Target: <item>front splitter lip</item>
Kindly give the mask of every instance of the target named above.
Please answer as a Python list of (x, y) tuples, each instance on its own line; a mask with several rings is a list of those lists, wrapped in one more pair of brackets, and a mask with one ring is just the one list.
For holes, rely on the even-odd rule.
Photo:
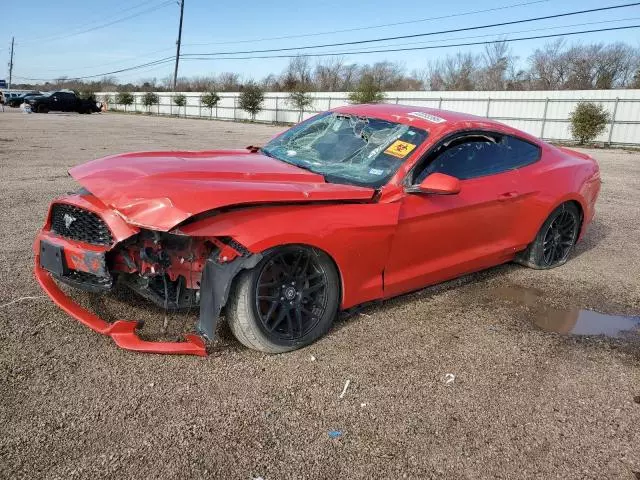
[(77, 304), (61, 290), (47, 271), (40, 267), (39, 255), (35, 255), (34, 275), (44, 291), (60, 308), (86, 326), (98, 333), (111, 337), (116, 344), (123, 349), (147, 353), (206, 356), (206, 346), (202, 337), (194, 334), (184, 334), (185, 342), (154, 342), (143, 340), (137, 336), (135, 331), (138, 325), (136, 321), (118, 320), (111, 324)]

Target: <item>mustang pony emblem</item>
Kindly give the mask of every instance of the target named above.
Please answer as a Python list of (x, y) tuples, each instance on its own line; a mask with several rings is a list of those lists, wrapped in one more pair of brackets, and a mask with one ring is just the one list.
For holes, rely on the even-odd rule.
[(65, 213), (63, 217), (64, 223), (66, 228), (69, 229), (72, 223), (76, 221), (76, 218), (71, 215), (67, 213)]

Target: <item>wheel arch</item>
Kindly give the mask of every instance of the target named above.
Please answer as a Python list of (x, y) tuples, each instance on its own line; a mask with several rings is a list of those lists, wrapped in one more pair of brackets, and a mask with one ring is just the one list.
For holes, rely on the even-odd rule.
[(564, 197), (557, 201), (547, 213), (545, 217), (539, 225), (537, 229), (540, 229), (548, 217), (559, 207), (564, 204), (570, 203), (576, 206), (578, 210), (580, 216), (579, 239), (582, 237), (585, 217), (586, 202), (584, 198), (577, 194), (571, 194)]
[[(320, 252), (328, 257), (333, 265), (335, 269), (339, 279), (338, 291), (339, 305), (342, 304), (345, 283), (343, 271), (335, 257), (323, 247), (312, 241), (307, 241), (279, 243), (273, 239), (270, 241), (261, 242), (261, 250), (258, 252), (265, 258), (273, 252), (280, 248), (291, 247), (300, 247)], [(254, 252), (255, 245), (250, 249)], [(234, 283), (237, 278), (234, 278)]]

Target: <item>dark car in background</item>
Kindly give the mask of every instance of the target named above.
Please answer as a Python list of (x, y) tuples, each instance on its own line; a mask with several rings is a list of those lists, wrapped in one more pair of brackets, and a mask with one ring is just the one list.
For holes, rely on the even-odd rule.
[(33, 112), (42, 113), (47, 113), (50, 111), (58, 111), (84, 113), (88, 114), (101, 111), (95, 100), (87, 99), (80, 99), (74, 92), (68, 91), (58, 91), (43, 95), (33, 96), (26, 99), (26, 103), (30, 105)]
[(10, 107), (17, 108), (27, 99), (36, 96), (40, 96), (45, 94), (41, 93), (43, 92), (35, 91), (24, 93), (17, 96), (8, 98), (5, 102), (6, 105)]

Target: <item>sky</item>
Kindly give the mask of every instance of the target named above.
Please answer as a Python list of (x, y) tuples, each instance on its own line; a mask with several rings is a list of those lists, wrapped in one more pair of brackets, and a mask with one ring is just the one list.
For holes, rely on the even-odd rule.
[[(632, 0), (462, 0), (450, 1), (404, 0), (400, 2), (389, 0), (325, 0), (297, 2), (281, 0), (235, 2), (210, 0), (185, 0), (182, 42), (182, 54), (195, 54), (285, 48), (393, 37), (484, 25), (581, 10), (632, 3)], [(14, 81), (97, 75), (174, 56), (180, 8), (177, 0), (59, 0), (34, 0), (19, 2), (10, 0), (0, 9), (5, 20), (0, 25), (0, 78), (8, 78), (9, 49), (11, 37), (15, 35)], [(298, 51), (309, 53), (359, 51), (377, 48), (437, 46), (449, 43), (476, 42), (634, 25), (640, 25), (640, 5), (630, 7), (506, 26), (398, 40)], [(205, 60), (181, 59), (179, 76), (207, 76), (229, 71), (240, 73), (244, 80), (260, 79), (270, 73), (280, 73), (289, 62), (286, 58), (254, 59), (225, 59), (209, 57)], [(423, 69), (433, 60), (462, 51), (482, 52), (481, 45), (400, 52), (346, 54), (342, 56), (347, 63), (370, 63), (386, 60), (398, 62), (408, 70)], [(571, 36), (567, 41), (586, 43), (623, 41), (640, 48), (640, 28)], [(139, 81), (151, 78), (161, 79), (173, 75), (174, 63), (169, 62), (116, 74), (120, 81)], [(512, 52), (524, 63), (533, 50), (554, 39), (539, 39), (511, 43)], [(279, 54), (297, 54), (295, 50)]]

